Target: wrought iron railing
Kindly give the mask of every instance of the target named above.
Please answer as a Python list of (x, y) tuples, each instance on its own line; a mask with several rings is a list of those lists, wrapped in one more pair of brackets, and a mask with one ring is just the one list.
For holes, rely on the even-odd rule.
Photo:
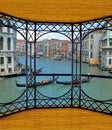
[[(83, 76), (87, 77), (106, 78), (111, 79), (112, 77), (112, 76), (92, 75), (88, 75), (82, 74), (82, 42), (90, 33), (95, 31), (104, 29), (107, 30), (112, 26), (110, 23), (112, 21), (112, 17), (105, 18), (93, 20), (94, 21), (88, 21), (81, 23), (49, 23), (28, 21), (23, 19), (19, 19), (15, 17), (0, 13), (0, 18), (3, 22), (0, 23), (0, 27), (4, 27), (3, 26), (11, 28), (17, 31), (24, 39), (26, 43), (26, 69), (28, 69), (28, 42), (31, 41), (34, 43), (34, 61), (30, 60), (29, 70), (30, 70), (28, 74), (26, 71), (26, 87), (23, 93), (16, 99), (10, 102), (4, 103), (0, 103), (0, 117), (2, 117), (18, 112), (29, 109), (36, 108), (63, 107), (78, 107), (101, 112), (105, 113), (112, 114), (112, 98), (108, 100), (97, 100), (93, 98), (92, 98), (85, 93), (82, 88), (82, 83), (76, 84), (74, 85), (71, 81), (70, 89), (64, 94), (60, 96), (56, 97), (50, 97), (45, 95), (38, 91), (36, 87), (36, 76), (69, 76), (73, 82), (74, 77), (80, 81), (81, 81), (82, 77)], [(62, 34), (68, 38), (71, 42), (72, 46), (71, 64), (70, 69), (71, 67), (71, 73), (69, 74), (40, 74), (36, 75), (34, 72), (32, 75), (32, 67), (36, 72), (36, 54), (35, 45), (38, 39), (42, 37), (42, 36), (52, 32)], [(76, 57), (76, 65), (74, 69), (74, 66), (74, 53)], [(28, 87), (33, 84), (34, 86), (32, 89)], [(79, 43), (80, 44), (80, 48), (78, 53), (78, 44)], [(80, 57), (78, 60), (78, 54), (79, 53)], [(106, 24), (110, 24), (107, 28)], [(79, 66), (78, 64), (79, 61)], [(75, 69), (75, 74), (74, 72)]]

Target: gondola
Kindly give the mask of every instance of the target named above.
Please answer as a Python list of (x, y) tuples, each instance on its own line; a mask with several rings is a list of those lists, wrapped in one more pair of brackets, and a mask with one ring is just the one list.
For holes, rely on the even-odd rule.
[(112, 69), (108, 71), (111, 75), (112, 73)]
[[(28, 87), (41, 86), (48, 85), (53, 83), (59, 78), (57, 77), (53, 77), (53, 79), (49, 80), (43, 80), (39, 82), (36, 82), (36, 84), (28, 85)], [(26, 87), (26, 84), (22, 84), (17, 82), (17, 79), (16, 81), (16, 86), (19, 87)]]
[(37, 70), (33, 73), (38, 74), (42, 71), (42, 66), (41, 68)]
[[(57, 84), (70, 85), (71, 83), (71, 81), (56, 81)], [(90, 78), (84, 78), (86, 79), (82, 79), (81, 83), (86, 83), (90, 81)], [(73, 84), (79, 84), (80, 82), (80, 80), (73, 80)]]

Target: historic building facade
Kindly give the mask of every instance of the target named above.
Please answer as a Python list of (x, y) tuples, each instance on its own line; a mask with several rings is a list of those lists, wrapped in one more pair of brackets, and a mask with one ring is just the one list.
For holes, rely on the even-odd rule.
[[(102, 59), (101, 62), (101, 67), (107, 68), (107, 69), (111, 68), (112, 70), (112, 29), (111, 28), (107, 30), (103, 30), (102, 37), (102, 46), (101, 59)], [(107, 26), (109, 26), (108, 24)]]
[[(36, 45), (36, 53), (37, 57), (39, 55), (46, 57), (54, 57), (56, 55), (60, 55), (64, 58), (68, 58), (67, 57), (71, 49), (71, 46), (70, 41), (66, 40), (53, 39), (47, 40), (49, 39), (44, 39), (42, 40), (37, 42)], [(25, 40), (17, 40), (17, 50), (19, 54), (24, 55), (25, 55), (26, 47)], [(32, 46), (29, 41), (27, 48), (28, 46), (28, 55), (30, 55), (30, 51), (31, 51), (33, 56), (34, 53), (34, 45), (32, 42)]]
[(99, 46), (101, 42), (102, 35), (102, 31), (101, 30), (97, 30), (99, 31), (96, 31), (89, 33), (90, 34), (86, 37), (85, 38), (83, 41), (82, 50), (82, 61), (93, 65), (98, 65), (99, 63)]
[[(3, 75), (7, 74), (5, 75), (12, 73), (14, 73), (17, 69), (18, 60), (17, 62), (16, 44), (17, 39), (16, 32), (16, 31), (12, 29), (7, 27), (3, 27), (2, 24), (3, 20), (0, 20), (0, 26), (1, 24), (0, 29), (0, 75), (5, 74)], [(8, 24), (10, 24), (9, 22)]]

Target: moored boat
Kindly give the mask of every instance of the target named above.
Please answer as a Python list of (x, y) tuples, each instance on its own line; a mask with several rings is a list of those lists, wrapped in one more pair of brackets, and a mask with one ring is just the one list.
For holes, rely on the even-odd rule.
[(38, 69), (33, 73), (38, 74), (42, 71), (42, 67)]
[(70, 81), (56, 81), (57, 84), (69, 85), (73, 83), (74, 84), (79, 84), (81, 82), (82, 83), (86, 83), (90, 81), (90, 78), (87, 78), (83, 79), (81, 81), (79, 80), (73, 80), (72, 82)]
[[(53, 79), (47, 80), (43, 80), (39, 82), (37, 82), (34, 84), (28, 85), (28, 87), (32, 87), (37, 86), (35, 87), (40, 86), (48, 85), (54, 83), (57, 79), (59, 77), (53, 77)], [(22, 84), (17, 82), (17, 79), (16, 81), (16, 86), (19, 87), (26, 87), (26, 84)]]
[(112, 74), (112, 70), (111, 68), (108, 72), (111, 74)]

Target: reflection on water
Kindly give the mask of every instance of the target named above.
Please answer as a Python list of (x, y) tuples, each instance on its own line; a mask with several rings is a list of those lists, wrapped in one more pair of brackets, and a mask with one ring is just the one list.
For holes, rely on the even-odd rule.
[[(82, 89), (91, 97), (99, 100), (112, 99), (112, 80), (110, 79), (92, 78), (89, 83), (82, 84)], [(16, 79), (22, 83), (25, 83), (25, 77), (20, 77), (16, 78), (1, 78), (0, 81), (0, 103), (4, 102), (8, 102), (13, 100), (20, 96), (25, 89), (26, 88), (21, 88), (17, 87), (15, 82), (16, 80)], [(52, 59), (44, 58), (39, 58), (37, 61), (37, 68), (43, 67), (42, 72), (43, 73), (71, 73), (71, 62), (68, 60), (57, 61)], [(50, 85), (44, 86), (39, 86), (37, 89), (43, 94), (47, 96), (54, 97), (60, 96), (64, 94), (70, 89), (70, 85), (67, 86), (61, 85), (55, 83)], [(89, 66), (87, 65), (89, 64), (83, 64), (82, 67), (82, 72), (85, 74), (89, 73), (97, 75), (112, 75), (107, 72), (98, 70), (97, 67)], [(52, 77), (41, 76), (39, 77), (37, 77), (37, 81), (41, 81), (43, 79), (48, 79)], [(66, 76), (60, 76), (58, 80), (70, 80), (70, 77)], [(25, 63), (24, 61), (24, 57), (21, 57), (20, 60), (21, 63)], [(75, 61), (74, 63), (74, 69), (75, 67)], [(79, 63), (78, 66), (79, 68)], [(74, 71), (75, 73), (75, 70)]]

